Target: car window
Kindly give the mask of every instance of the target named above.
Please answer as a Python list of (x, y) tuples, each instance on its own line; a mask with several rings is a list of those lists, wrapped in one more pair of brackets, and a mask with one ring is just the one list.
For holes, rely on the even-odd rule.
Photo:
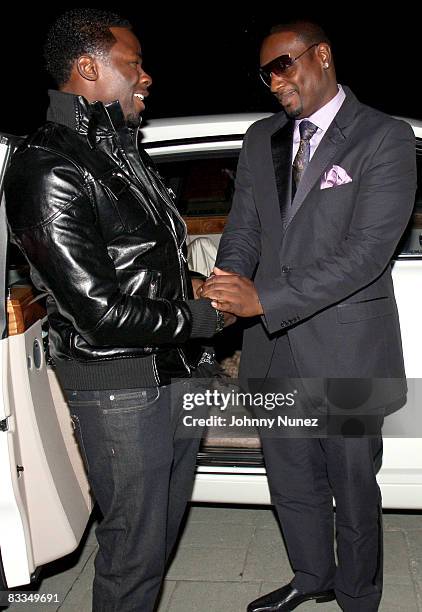
[(404, 234), (399, 244), (395, 256), (403, 258), (422, 257), (422, 139), (416, 137), (416, 150), (417, 172), (417, 182), (418, 182), (414, 208), (412, 217)]
[(213, 216), (226, 216), (230, 210), (233, 193), (236, 167), (239, 152), (236, 151), (217, 156), (193, 158), (180, 158), (169, 161), (161, 160), (156, 161), (158, 168), (166, 183), (173, 191), (176, 197), (176, 204), (179, 211), (184, 217)]
[(416, 154), (417, 166), (418, 186), (416, 195), (415, 208), (415, 213), (422, 213), (422, 138), (416, 138)]

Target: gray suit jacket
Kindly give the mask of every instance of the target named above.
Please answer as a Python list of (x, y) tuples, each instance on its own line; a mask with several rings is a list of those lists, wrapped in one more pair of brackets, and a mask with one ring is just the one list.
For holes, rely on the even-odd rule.
[[(291, 202), (291, 159), (293, 122), (282, 112), (253, 124), (247, 132), (239, 159), (233, 205), (221, 242), (217, 259), (217, 266), (253, 278), (265, 313), (263, 317), (257, 317), (245, 332), (241, 366), (242, 378), (265, 376), (271, 362), (275, 340), (281, 334), (287, 334), (294, 359), (301, 377), (358, 377), (403, 378), (404, 369), (398, 315), (393, 289), (390, 260), (411, 215), (416, 189), (416, 170), (414, 134), (408, 125), (360, 103), (347, 87), (346, 99), (318, 147)], [(320, 189), (321, 178), (334, 164), (343, 168), (353, 181), (326, 189)]]

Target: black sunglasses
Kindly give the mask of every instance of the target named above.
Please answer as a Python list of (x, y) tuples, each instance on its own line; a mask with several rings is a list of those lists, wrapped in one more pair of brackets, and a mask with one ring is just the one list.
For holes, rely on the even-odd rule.
[(267, 87), (271, 86), (272, 75), (278, 76), (282, 76), (286, 71), (289, 68), (300, 58), (308, 51), (314, 47), (319, 45), (321, 43), (315, 43), (306, 49), (299, 55), (297, 57), (293, 58), (288, 54), (281, 55), (270, 62), (264, 66), (259, 68), (259, 75), (263, 82)]

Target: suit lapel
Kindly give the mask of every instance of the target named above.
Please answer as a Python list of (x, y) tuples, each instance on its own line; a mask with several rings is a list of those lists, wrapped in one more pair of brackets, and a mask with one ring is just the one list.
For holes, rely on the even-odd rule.
[(345, 87), (346, 98), (342, 106), (326, 132), (310, 162), (305, 172), (297, 190), (289, 211), (287, 222), (287, 226), (289, 225), (300, 208), (316, 182), (320, 180), (325, 170), (334, 161), (340, 150), (345, 145), (346, 139), (346, 135), (345, 130), (353, 120), (355, 116), (357, 107), (359, 103), (349, 89)]
[(287, 221), (287, 213), (291, 203), (292, 177), (291, 166), (292, 168), (292, 144), (294, 125), (294, 120), (288, 120), (282, 127), (272, 134), (271, 139), (271, 145), (275, 179), (277, 188), (279, 208), (277, 212), (277, 217), (281, 219), (283, 223)]

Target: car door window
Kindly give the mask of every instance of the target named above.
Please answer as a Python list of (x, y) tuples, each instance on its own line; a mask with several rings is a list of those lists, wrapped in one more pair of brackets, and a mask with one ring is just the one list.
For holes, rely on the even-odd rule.
[(418, 182), (413, 213), (410, 221), (396, 252), (396, 256), (403, 258), (407, 258), (422, 257), (422, 138), (416, 138), (416, 151), (417, 173), (417, 182)]
[(160, 172), (175, 194), (177, 208), (182, 215), (187, 217), (210, 216), (226, 216), (230, 210), (234, 187), (235, 174), (238, 156), (238, 151), (220, 156), (207, 157), (201, 156), (195, 159), (182, 157), (175, 160), (168, 161), (164, 159), (156, 160)]

